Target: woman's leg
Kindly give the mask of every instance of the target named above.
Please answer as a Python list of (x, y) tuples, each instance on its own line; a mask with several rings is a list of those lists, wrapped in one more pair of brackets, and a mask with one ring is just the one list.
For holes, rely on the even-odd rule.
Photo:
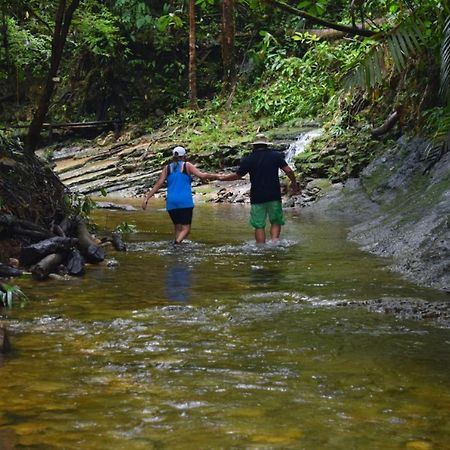
[(179, 238), (179, 234), (181, 233), (182, 229), (182, 225), (180, 224), (174, 224), (174, 241), (177, 242)]
[(177, 236), (176, 237), (175, 241), (176, 243), (180, 243), (189, 235), (191, 228), (191, 224), (185, 224), (183, 225), (179, 225), (180, 229)]

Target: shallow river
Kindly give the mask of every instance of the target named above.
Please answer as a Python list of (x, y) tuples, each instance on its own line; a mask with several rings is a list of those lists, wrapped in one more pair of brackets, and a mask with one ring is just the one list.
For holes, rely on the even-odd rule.
[(12, 332), (13, 353), (0, 363), (0, 449), (306, 449), (311, 450), (450, 449), (450, 330), (432, 323), (399, 320), (392, 316), (369, 312), (364, 308), (335, 307), (336, 301), (402, 298), (444, 301), (448, 295), (414, 286), (388, 270), (385, 261), (362, 252), (345, 240), (345, 226), (297, 213), (289, 213), (281, 245), (254, 247), (247, 221), (248, 210), (243, 206), (203, 205), (196, 208), (191, 241), (180, 248), (170, 247), (171, 229), (167, 215), (156, 200), (147, 212), (96, 211), (95, 218), (101, 229), (112, 229), (123, 220), (136, 225), (139, 232), (128, 236), (128, 253), (109, 252), (108, 257), (119, 260), (119, 268), (90, 267), (85, 277), (68, 281), (20, 282), (30, 300), (21, 308), (17, 306), (3, 316)]

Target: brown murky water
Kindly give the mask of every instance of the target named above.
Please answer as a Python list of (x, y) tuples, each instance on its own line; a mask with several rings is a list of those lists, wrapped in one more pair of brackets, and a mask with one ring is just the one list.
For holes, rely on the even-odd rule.
[(363, 309), (335, 308), (336, 301), (393, 298), (446, 300), (449, 296), (409, 284), (387, 270), (384, 261), (363, 253), (345, 240), (345, 226), (305, 216), (296, 218), (290, 213), (281, 246), (253, 247), (246, 207), (202, 205), (196, 208), (192, 241), (181, 248), (172, 248), (168, 243), (172, 235), (168, 218), (157, 201), (148, 212), (96, 211), (97, 224), (110, 230), (123, 221), (135, 224), (140, 232), (127, 237), (130, 249), (126, 254), (108, 253), (120, 262), (120, 268), (91, 267), (85, 277), (68, 281), (51, 281), (36, 285), (31, 281), (20, 282), (30, 299), (23, 308), (15, 307), (3, 315), (12, 331), (14, 351), (0, 365), (0, 449), (328, 449), (332, 450), (365, 449), (448, 449), (450, 445), (450, 330), (425, 322), (400, 321), (391, 316), (371, 313)]

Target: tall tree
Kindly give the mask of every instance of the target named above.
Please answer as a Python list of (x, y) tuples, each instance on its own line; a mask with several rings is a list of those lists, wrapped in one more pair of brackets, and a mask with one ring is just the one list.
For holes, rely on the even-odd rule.
[(68, 4), (68, 0), (59, 0), (55, 21), (55, 27), (52, 42), (52, 51), (51, 55), (50, 68), (48, 72), (46, 82), (41, 93), (37, 109), (30, 125), (26, 141), (26, 151), (33, 154), (38, 145), (43, 123), (47, 115), (57, 76), (68, 32), (72, 21), (73, 15), (81, 0), (73, 0)]
[(195, 5), (195, 0), (189, 0), (189, 9), (188, 13), (189, 19), (189, 65), (188, 69), (189, 89), (189, 106), (194, 109), (198, 109), (197, 94), (197, 77), (196, 54), (196, 28)]
[(235, 81), (235, 67), (234, 44), (235, 33), (234, 10), (234, 0), (222, 0), (222, 36), (221, 43), (224, 78), (224, 88), (226, 92), (230, 92)]

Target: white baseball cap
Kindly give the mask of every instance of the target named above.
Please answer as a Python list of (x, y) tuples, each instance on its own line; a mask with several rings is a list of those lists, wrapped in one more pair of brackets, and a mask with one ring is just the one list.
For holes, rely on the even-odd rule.
[(178, 146), (174, 148), (172, 154), (173, 152), (173, 156), (183, 156), (187, 153), (186, 152), (185, 148), (181, 146)]

